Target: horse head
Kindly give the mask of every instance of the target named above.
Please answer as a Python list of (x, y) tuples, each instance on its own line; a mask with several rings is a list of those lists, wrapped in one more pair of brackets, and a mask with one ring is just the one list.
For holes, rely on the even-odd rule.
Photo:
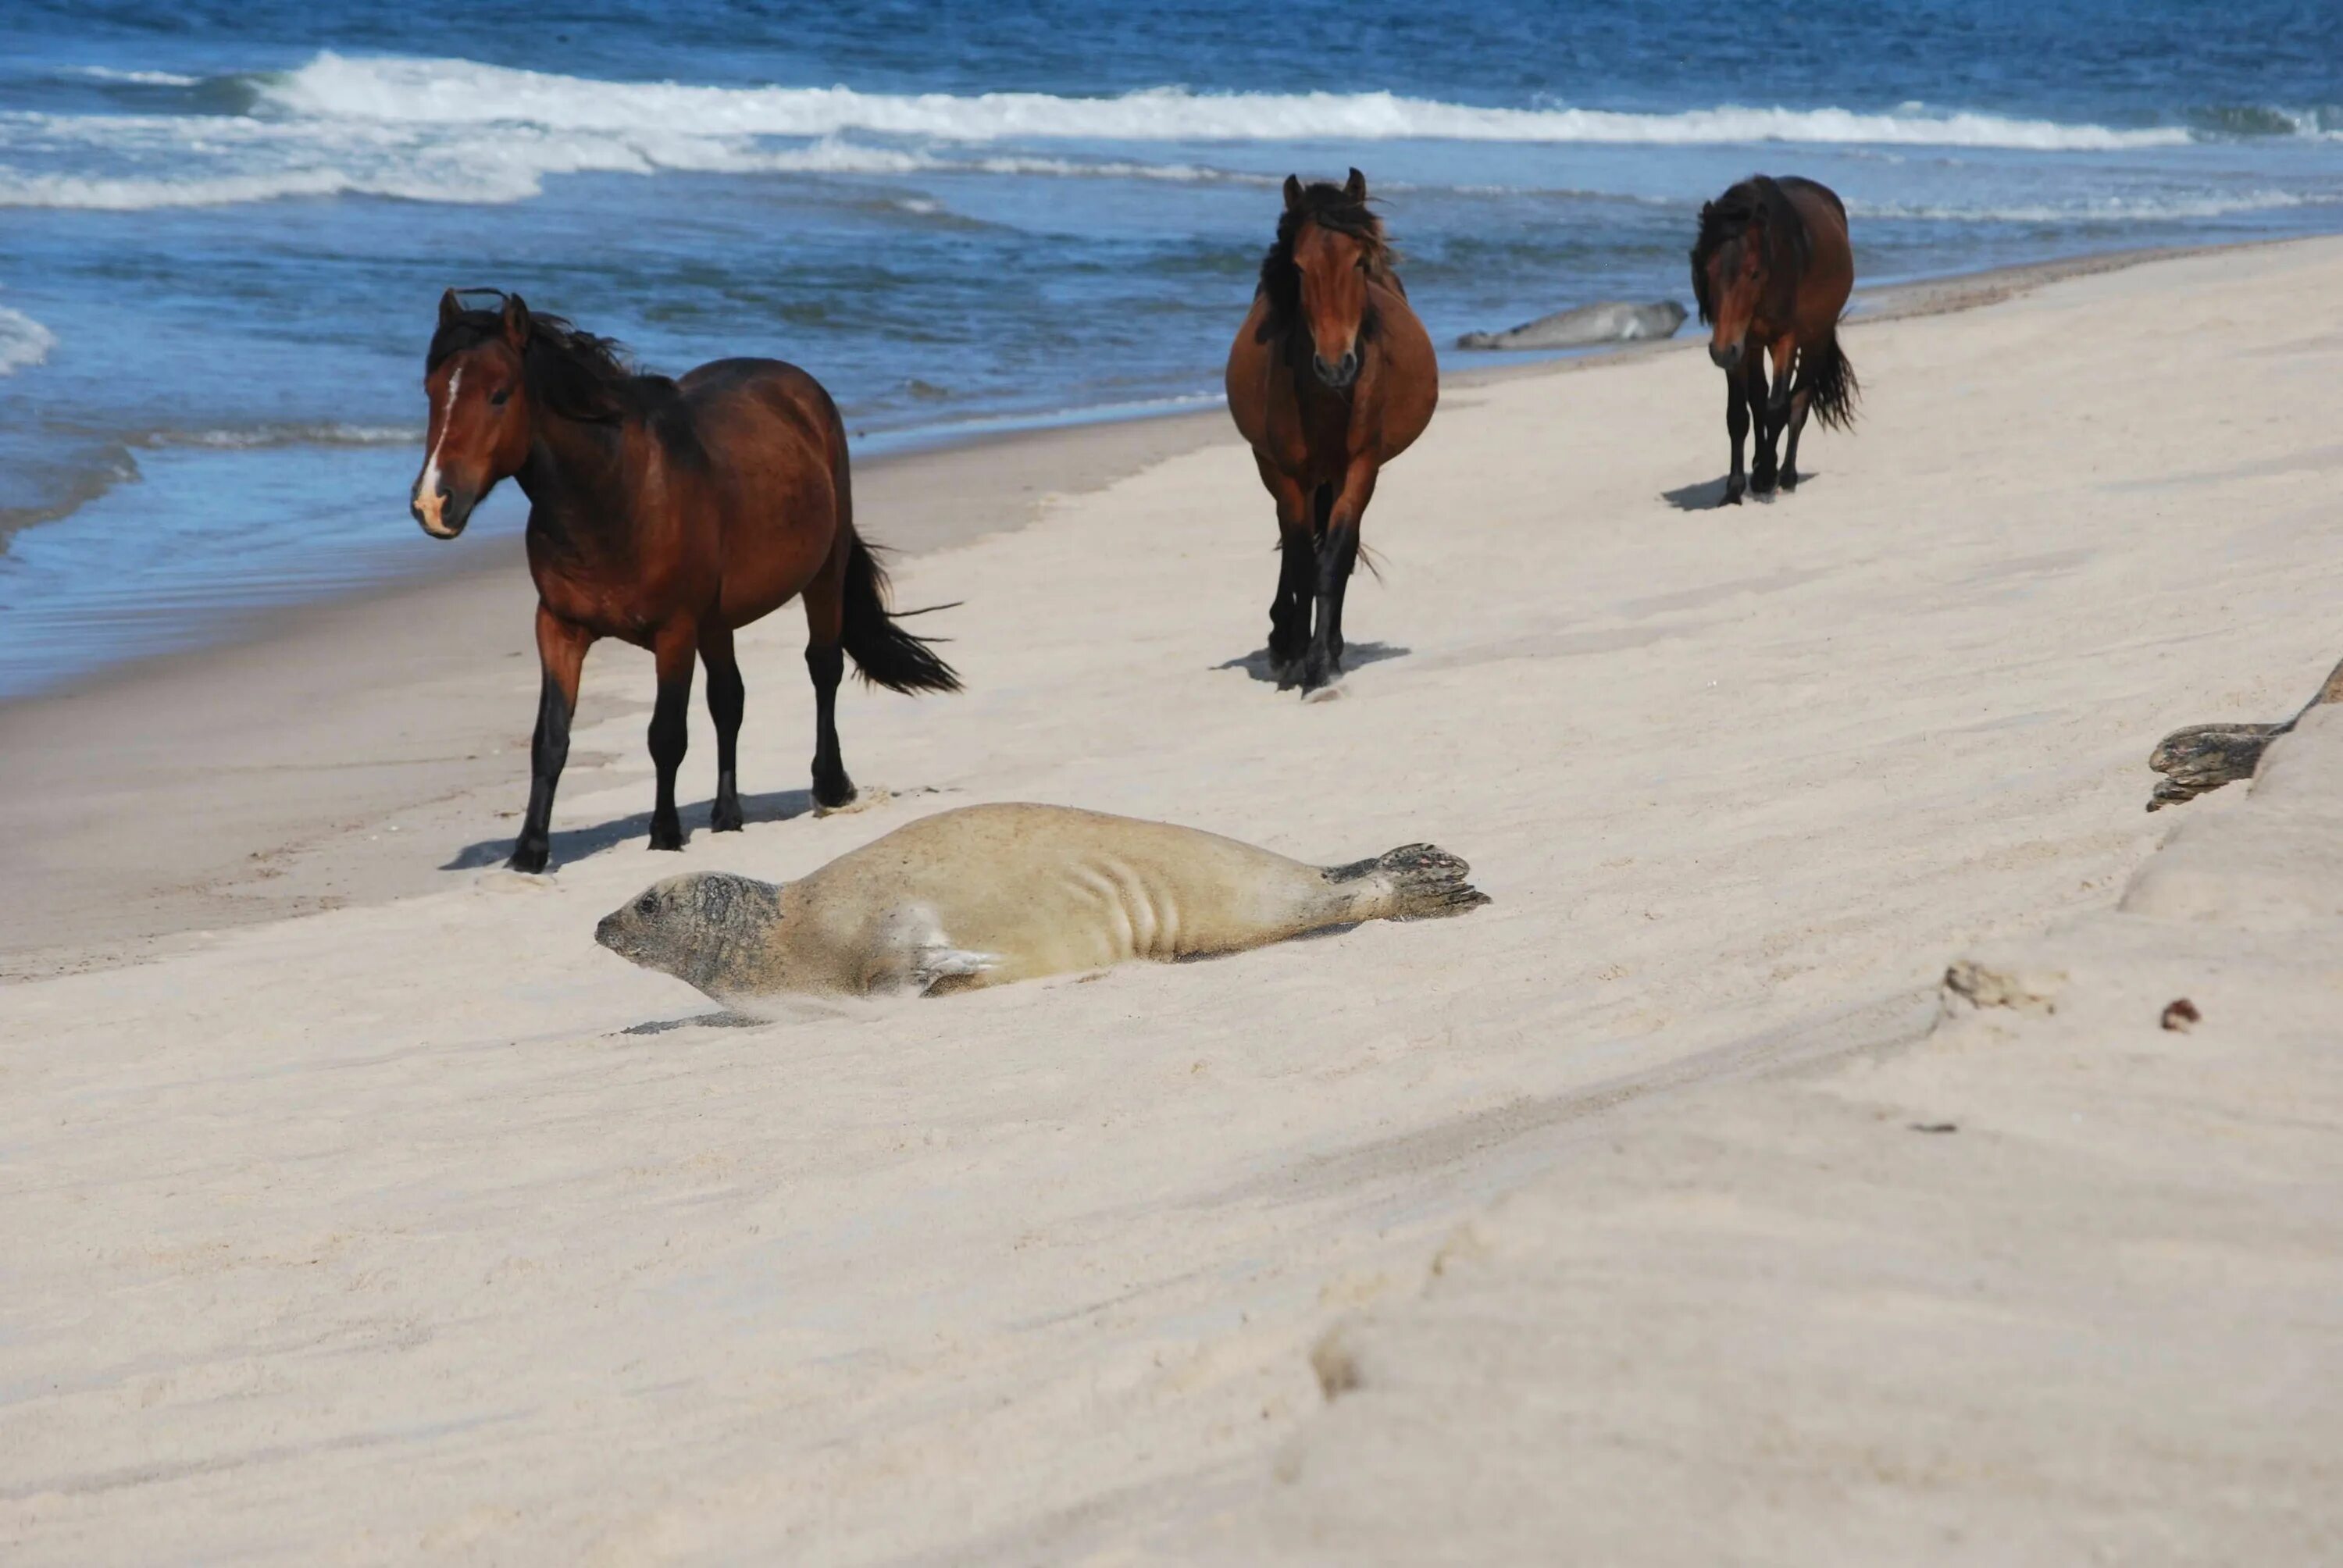
[(505, 297), (498, 313), (468, 310), (454, 289), (444, 293), (424, 383), (429, 407), (426, 461), (410, 494), (410, 512), (428, 535), (448, 540), (461, 534), (475, 506), (497, 482), (520, 470), (531, 450), (532, 402), (526, 367), (533, 327), (528, 307), (518, 296)]
[[(1297, 176), (1289, 176), (1284, 187), (1286, 212), (1292, 223), (1292, 261), (1299, 275), (1302, 316), (1313, 349), (1312, 367), (1321, 382), (1339, 391), (1355, 382), (1361, 367), (1361, 337), (1368, 315), (1368, 278), (1383, 254), (1369, 218), (1362, 233), (1357, 223), (1329, 222), (1327, 197), (1335, 194), (1332, 186), (1305, 187)], [(1364, 214), (1367, 189), (1363, 175), (1353, 166), (1339, 194), (1344, 207)]]

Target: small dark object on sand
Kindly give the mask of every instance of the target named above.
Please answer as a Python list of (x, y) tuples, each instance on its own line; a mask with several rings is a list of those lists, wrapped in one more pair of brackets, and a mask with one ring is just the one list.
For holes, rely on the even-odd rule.
[(2167, 1004), (2161, 1016), (2161, 1026), (2165, 1030), (2186, 1032), (2196, 1023), (2201, 1020), (2201, 1013), (2196, 1005), (2187, 998), (2179, 998)]
[(1958, 1131), (1957, 1124), (1953, 1122), (1934, 1122), (1928, 1123), (1916, 1122), (1907, 1125), (1911, 1131), (1931, 1134), (1949, 1134)]

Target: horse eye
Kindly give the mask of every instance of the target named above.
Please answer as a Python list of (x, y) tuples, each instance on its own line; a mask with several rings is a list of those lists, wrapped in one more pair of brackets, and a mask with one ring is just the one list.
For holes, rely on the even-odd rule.
[(498, 390), (491, 395), (488, 400), (491, 407), (501, 407), (508, 402), (511, 395), (511, 388), (508, 387)]

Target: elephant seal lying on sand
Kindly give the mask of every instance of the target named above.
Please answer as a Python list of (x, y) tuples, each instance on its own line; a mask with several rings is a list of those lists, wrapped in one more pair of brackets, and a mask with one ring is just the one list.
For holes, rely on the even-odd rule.
[(1669, 299), (1641, 306), (1624, 302), (1604, 302), (1565, 310), (1499, 333), (1467, 332), (1457, 340), (1462, 348), (1513, 350), (1570, 348), (1642, 339), (1662, 339), (1673, 337), (1688, 315), (1682, 305)]
[(1338, 869), (1307, 865), (1222, 836), (1174, 826), (1048, 805), (1002, 804), (964, 808), (918, 819), (787, 886), (722, 873), (691, 873), (662, 880), (599, 922), (597, 941), (639, 965), (673, 974), (729, 1006), (769, 994), (937, 994), (1145, 959), (1162, 960), (1240, 950), (1334, 925), (1460, 914), (1489, 901), (1464, 880), (1470, 867), (1447, 852), (1420, 843)]

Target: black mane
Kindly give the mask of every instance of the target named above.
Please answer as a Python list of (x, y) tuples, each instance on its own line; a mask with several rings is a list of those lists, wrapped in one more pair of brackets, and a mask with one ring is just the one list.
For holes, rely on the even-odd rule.
[(1290, 206), (1281, 214), (1274, 241), (1262, 262), (1257, 293), (1267, 299), (1270, 310), (1264, 327), (1264, 340), (1297, 317), (1301, 307), (1301, 272), (1292, 256), (1295, 240), (1303, 224), (1312, 223), (1359, 240), (1367, 249), (1371, 275), (1403, 294), (1405, 289), (1391, 267), (1394, 256), (1380, 220), (1363, 199), (1353, 199), (1343, 186), (1319, 181), (1303, 186), (1300, 206)]
[(1720, 252), (1740, 241), (1753, 223), (1761, 223), (1767, 246), (1766, 267), (1776, 276), (1788, 276), (1804, 267), (1811, 256), (1812, 236), (1781, 182), (1768, 176), (1755, 176), (1733, 186), (1701, 208), (1698, 236), (1690, 253), (1692, 285), (1701, 322), (1711, 323), (1715, 306), (1708, 282), (1709, 264)]
[[(610, 423), (642, 410), (675, 387), (670, 378), (639, 373), (617, 341), (585, 331), (561, 317), (531, 312), (523, 367), (531, 399), (558, 416), (586, 422)], [(449, 357), (504, 336), (502, 309), (466, 309), (437, 328), (427, 353), (426, 375)]]

